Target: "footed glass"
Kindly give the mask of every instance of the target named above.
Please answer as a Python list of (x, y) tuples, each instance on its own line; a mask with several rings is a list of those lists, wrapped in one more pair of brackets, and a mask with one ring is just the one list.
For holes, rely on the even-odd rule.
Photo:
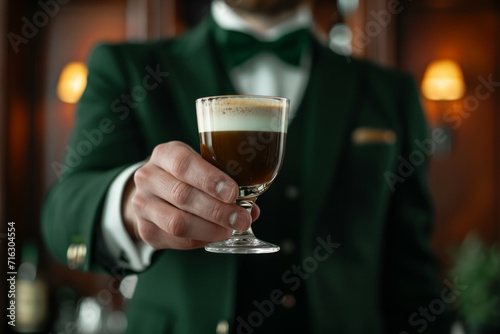
[[(196, 100), (197, 117), (200, 140), (200, 150), (203, 158), (233, 178), (239, 186), (239, 196), (235, 203), (251, 212), (253, 206), (257, 198), (269, 188), (279, 171), (284, 157), (288, 120), (289, 100), (285, 98), (262, 96), (234, 95), (201, 98)], [(257, 239), (250, 227), (247, 231), (234, 231), (229, 239), (205, 245), (205, 249), (210, 252), (248, 254), (270, 253), (279, 251), (279, 246)]]

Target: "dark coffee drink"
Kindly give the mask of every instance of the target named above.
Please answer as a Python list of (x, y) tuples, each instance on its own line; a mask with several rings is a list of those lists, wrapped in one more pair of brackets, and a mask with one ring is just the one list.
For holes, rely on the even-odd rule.
[(200, 132), (200, 138), (201, 154), (203, 158), (232, 177), (238, 185), (247, 187), (251, 186), (264, 184), (272, 182), (274, 178), (277, 174), (281, 165), (284, 154), (285, 147), (286, 133), (281, 132), (263, 131), (212, 131), (210, 132)]

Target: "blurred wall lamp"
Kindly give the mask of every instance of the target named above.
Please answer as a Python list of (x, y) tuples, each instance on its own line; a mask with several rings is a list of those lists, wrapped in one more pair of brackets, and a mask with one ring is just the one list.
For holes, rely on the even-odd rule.
[(78, 62), (71, 62), (66, 65), (61, 72), (58, 82), (57, 87), (57, 94), (60, 100), (67, 103), (76, 103), (80, 98), (86, 86), (87, 82), (87, 75), (88, 71), (84, 63)]
[(465, 94), (465, 83), (461, 68), (457, 62), (450, 60), (437, 60), (430, 63), (427, 67), (421, 85), (422, 92), (425, 97), (430, 100), (447, 101), (458, 100)]
[(427, 109), (428, 117), (431, 123), (432, 131), (442, 131), (443, 135), (441, 138), (446, 138), (443, 142), (436, 143), (435, 150), (436, 153), (451, 153), (451, 139), (453, 134), (451, 128), (443, 120), (449, 102), (458, 100), (464, 96), (466, 90), (464, 78), (460, 65), (456, 61), (444, 59), (431, 62), (426, 68), (421, 85), (422, 94), (426, 99), (437, 102), (433, 104), (427, 103)]

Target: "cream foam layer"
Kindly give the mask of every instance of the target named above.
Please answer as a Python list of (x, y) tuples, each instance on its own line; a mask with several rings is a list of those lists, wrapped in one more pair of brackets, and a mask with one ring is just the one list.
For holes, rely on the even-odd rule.
[(199, 132), (218, 131), (260, 131), (287, 132), (289, 103), (287, 99), (259, 98), (248, 98), (224, 98), (220, 99), (212, 98), (198, 99), (196, 102), (198, 125)]

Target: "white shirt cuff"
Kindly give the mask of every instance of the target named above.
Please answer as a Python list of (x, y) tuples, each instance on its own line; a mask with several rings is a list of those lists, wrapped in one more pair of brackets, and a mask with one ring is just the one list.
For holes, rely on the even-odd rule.
[(124, 226), (121, 209), (122, 207), (122, 197), (124, 188), (128, 180), (136, 170), (146, 163), (140, 162), (130, 166), (121, 172), (115, 179), (111, 185), (107, 193), (104, 205), (102, 217), (101, 228), (104, 241), (108, 251), (116, 261), (119, 266), (136, 271), (144, 271), (151, 263), (151, 257), (155, 249), (142, 240), (134, 243)]

